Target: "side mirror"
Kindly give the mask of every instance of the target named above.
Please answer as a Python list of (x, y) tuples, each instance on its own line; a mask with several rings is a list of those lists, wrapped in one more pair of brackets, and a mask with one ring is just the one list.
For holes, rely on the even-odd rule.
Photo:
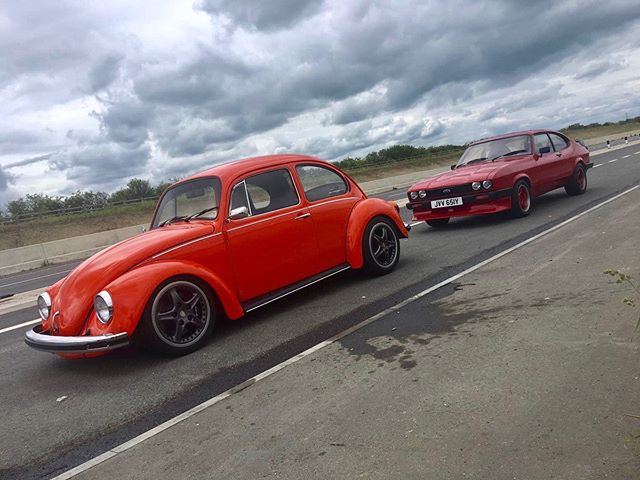
[(539, 150), (540, 155), (541, 155), (552, 152), (551, 151), (551, 147), (547, 146), (545, 147), (541, 147)]
[(236, 220), (248, 217), (249, 216), (249, 212), (246, 206), (240, 206), (242, 207), (238, 207), (231, 210), (229, 215), (228, 220)]
[(451, 165), (450, 169), (452, 170), (456, 170), (455, 169), (457, 165), (453, 164), (455, 165)]

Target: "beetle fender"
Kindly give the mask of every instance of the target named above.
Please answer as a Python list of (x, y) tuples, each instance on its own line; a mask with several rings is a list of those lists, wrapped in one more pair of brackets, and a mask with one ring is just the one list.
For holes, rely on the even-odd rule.
[(108, 332), (119, 332), (126, 331), (129, 335), (133, 335), (151, 294), (161, 283), (170, 278), (181, 275), (189, 275), (199, 278), (210, 286), (219, 300), (228, 318), (233, 319), (241, 318), (244, 312), (233, 290), (223, 281), (210, 271), (195, 263), (182, 261), (164, 261), (145, 264), (126, 273), (109, 284), (104, 288), (112, 295), (114, 306), (113, 320), (106, 326), (97, 321), (96, 315), (92, 315), (87, 327), (97, 334)]
[(368, 198), (358, 203), (353, 209), (350, 215), (347, 231), (347, 261), (353, 269), (361, 268), (364, 262), (362, 248), (362, 240), (364, 232), (371, 219), (377, 216), (384, 216), (389, 218), (396, 226), (401, 238), (408, 238), (408, 232), (402, 221), (396, 204), (391, 202), (376, 198)]

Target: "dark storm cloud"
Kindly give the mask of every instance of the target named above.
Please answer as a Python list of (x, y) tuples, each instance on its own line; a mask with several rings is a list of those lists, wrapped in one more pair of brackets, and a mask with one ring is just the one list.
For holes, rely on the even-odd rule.
[(8, 172), (7, 173), (1, 165), (0, 168), (0, 192), (3, 192), (7, 190), (10, 183), (13, 183), (14, 179), (14, 176)]
[(229, 17), (235, 24), (245, 27), (254, 27), (260, 30), (269, 30), (287, 27), (319, 10), (322, 0), (271, 0), (267, 1), (259, 0), (202, 0), (199, 6), (204, 11), (213, 15), (223, 14)]
[[(331, 158), (368, 148), (380, 148), (394, 142), (423, 144), (444, 139), (451, 126), (432, 117), (431, 110), (471, 111), (476, 98), (532, 80), (527, 91), (496, 96), (491, 107), (475, 113), (485, 125), (500, 120), (502, 129), (517, 123), (512, 112), (529, 109), (555, 93), (558, 101), (579, 103), (550, 79), (578, 57), (584, 60), (579, 70), (566, 71), (563, 77), (577, 81), (589, 80), (628, 66), (623, 60), (597, 57), (603, 45), (610, 51), (629, 44), (640, 14), (636, 1), (472, 1), (426, 2), (421, 0), (398, 2), (287, 0), (201, 0), (195, 13), (210, 29), (205, 36), (200, 30), (173, 43), (167, 40), (180, 26), (179, 22), (154, 31), (146, 15), (130, 20), (137, 10), (87, 3), (10, 1), (3, 5), (0, 17), (9, 19), (0, 30), (0, 91), (17, 104), (11, 111), (16, 120), (52, 105), (74, 102), (70, 109), (86, 108), (88, 121), (56, 126), (58, 132), (68, 132), (64, 148), (55, 148), (34, 129), (0, 129), (0, 154), (12, 155), (4, 167), (26, 166), (41, 154), (57, 150), (47, 160), (51, 169), (75, 184), (97, 186), (148, 172), (152, 154), (163, 161), (165, 172), (226, 159), (225, 155), (242, 155), (270, 147), (257, 147), (257, 138), (270, 140), (275, 149), (287, 148)], [(59, 117), (42, 115), (42, 123), (66, 116), (58, 111)], [(326, 131), (316, 133), (308, 124), (313, 121)], [(305, 125), (305, 132), (298, 134), (296, 121)], [(597, 105), (584, 116), (600, 114)], [(569, 114), (560, 110), (550, 120)]]
[(587, 64), (574, 78), (577, 80), (589, 80), (599, 76), (605, 73), (611, 73), (622, 69), (626, 66), (625, 62), (619, 61), (612, 61), (607, 60), (603, 61), (598, 61)]
[(93, 66), (89, 72), (89, 85), (91, 93), (95, 93), (109, 86), (117, 77), (122, 56), (117, 55), (108, 55)]
[(46, 154), (33, 157), (24, 159), (19, 161), (9, 163), (9, 164), (5, 165), (5, 168), (10, 168), (30, 165), (33, 164), (48, 160), (52, 157), (53, 153), (48, 153), (50, 154)]

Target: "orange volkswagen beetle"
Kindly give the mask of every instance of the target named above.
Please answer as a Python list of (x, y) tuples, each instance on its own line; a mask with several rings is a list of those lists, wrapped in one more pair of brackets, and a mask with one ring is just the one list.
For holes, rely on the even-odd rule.
[(88, 259), (38, 297), (38, 308), (43, 322), (25, 335), (25, 341), (31, 347), (69, 357), (93, 356), (125, 345), (134, 340), (165, 354), (182, 355), (201, 347), (222, 315), (234, 320), (251, 311), (344, 270), (362, 268), (374, 275), (388, 274), (397, 266), (400, 252), (399, 238), (409, 235), (395, 203), (368, 197), (352, 179), (328, 162), (302, 155), (275, 155), (247, 159), (217, 166), (176, 183), (167, 189), (158, 202), (149, 231), (109, 247)]

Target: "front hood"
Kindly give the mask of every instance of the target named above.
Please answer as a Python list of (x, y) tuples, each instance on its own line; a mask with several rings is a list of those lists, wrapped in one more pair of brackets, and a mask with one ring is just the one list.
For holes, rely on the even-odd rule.
[(59, 335), (79, 335), (88, 314), (92, 311), (94, 298), (104, 287), (127, 271), (155, 254), (177, 245), (212, 233), (214, 229), (212, 224), (196, 223), (181, 223), (151, 230), (119, 242), (99, 252), (83, 262), (66, 277), (59, 286), (56, 293), (52, 288), (52, 317), (57, 311), (56, 322)]
[(467, 184), (476, 181), (483, 181), (488, 179), (502, 166), (500, 162), (489, 162), (466, 166), (442, 173), (433, 177), (422, 180), (411, 187), (411, 190), (422, 189), (434, 189)]

